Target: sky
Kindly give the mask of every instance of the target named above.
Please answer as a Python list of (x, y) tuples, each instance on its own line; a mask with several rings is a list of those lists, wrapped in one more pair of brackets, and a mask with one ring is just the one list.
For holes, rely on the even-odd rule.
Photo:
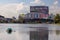
[(12, 18), (14, 16), (17, 18), (19, 14), (25, 13), (24, 14), (31, 12), (28, 10), (30, 10), (30, 6), (48, 6), (49, 8), (49, 13), (54, 13), (52, 14), (60, 13), (60, 0), (0, 0), (0, 15), (2, 15), (6, 17)]

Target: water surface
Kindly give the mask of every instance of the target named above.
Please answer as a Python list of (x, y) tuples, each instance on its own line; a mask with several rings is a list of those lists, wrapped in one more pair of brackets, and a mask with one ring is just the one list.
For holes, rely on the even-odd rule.
[[(49, 35), (48, 40), (60, 40), (60, 34), (56, 34), (56, 30), (59, 30), (60, 30), (60, 25), (52, 24), (0, 24), (0, 40), (30, 40), (29, 31), (35, 31), (35, 29), (33, 28), (40, 27), (47, 27), (49, 29), (47, 29), (49, 32), (48, 37)], [(8, 34), (7, 31), (8, 28), (10, 28), (14, 31), (10, 34)], [(59, 31), (59, 32), (60, 32), (60, 31)]]

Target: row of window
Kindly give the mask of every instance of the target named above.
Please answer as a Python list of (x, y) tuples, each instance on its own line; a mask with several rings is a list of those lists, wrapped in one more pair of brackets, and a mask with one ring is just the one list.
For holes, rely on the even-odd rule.
[(31, 17), (38, 18), (39, 18), (39, 15), (37, 14), (30, 14), (29, 13), (28, 18), (33, 18)]
[(27, 18), (42, 18), (45, 17), (43, 18), (48, 17), (48, 14), (44, 14), (34, 13), (35, 14), (31, 13), (33, 14), (29, 14), (28, 13)]

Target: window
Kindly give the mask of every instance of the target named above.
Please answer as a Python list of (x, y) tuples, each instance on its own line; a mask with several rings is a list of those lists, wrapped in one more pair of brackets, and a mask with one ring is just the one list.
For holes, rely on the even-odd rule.
[(32, 16), (32, 14), (29, 14), (29, 18), (33, 17)]
[(37, 18), (38, 18), (38, 13), (34, 14), (34, 17)]

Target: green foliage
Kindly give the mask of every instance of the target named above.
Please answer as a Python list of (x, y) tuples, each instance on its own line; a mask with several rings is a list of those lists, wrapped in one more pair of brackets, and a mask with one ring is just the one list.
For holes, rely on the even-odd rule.
[(19, 23), (23, 23), (24, 19), (21, 15), (19, 15), (18, 20)]
[(55, 18), (54, 19), (55, 23), (60, 23), (60, 14), (56, 14)]

